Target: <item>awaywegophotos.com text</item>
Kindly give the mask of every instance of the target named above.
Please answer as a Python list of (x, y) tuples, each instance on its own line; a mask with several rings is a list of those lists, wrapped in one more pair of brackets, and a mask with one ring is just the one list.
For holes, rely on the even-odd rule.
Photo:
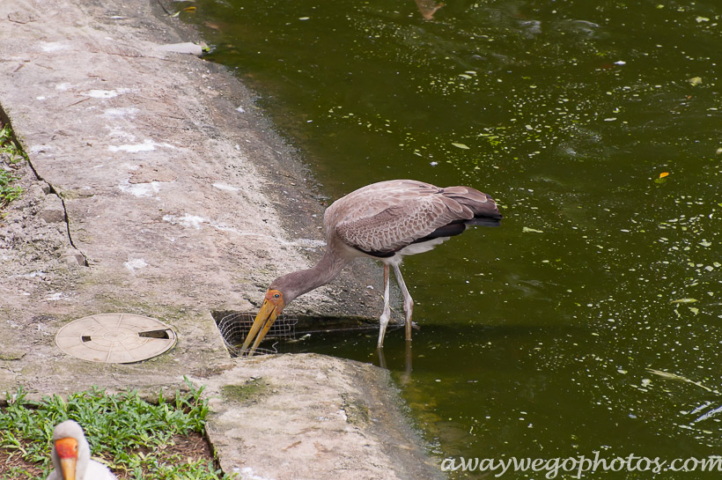
[(593, 456), (589, 457), (583, 455), (565, 458), (518, 458), (514, 457), (506, 459), (476, 458), (453, 457), (444, 459), (441, 464), (441, 470), (447, 472), (452, 471), (475, 472), (492, 472), (496, 478), (501, 477), (507, 473), (522, 472), (544, 473), (546, 479), (554, 479), (561, 475), (571, 475), (575, 478), (583, 478), (584, 473), (591, 473), (599, 471), (618, 472), (650, 472), (654, 473), (671, 472), (722, 472), (722, 456), (712, 456), (704, 458), (681, 458), (670, 460), (665, 460), (658, 457), (654, 458), (642, 457), (631, 454), (626, 457), (601, 458), (597, 451)]

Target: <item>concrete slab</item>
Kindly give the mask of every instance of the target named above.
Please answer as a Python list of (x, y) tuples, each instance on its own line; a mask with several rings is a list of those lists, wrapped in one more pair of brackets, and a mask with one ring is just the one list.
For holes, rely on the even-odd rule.
[(421, 447), (418, 434), (408, 426), (401, 412), (401, 402), (387, 372), (371, 365), (311, 354), (256, 357), (237, 364), (221, 374), (209, 379), (191, 379), (198, 385), (205, 385), (212, 399), (210, 405), (213, 411), (208, 429), (209, 439), (224, 453), (220, 458), (223, 471), (240, 473), (243, 478), (317, 480), (407, 479), (411, 480), (444, 478), (438, 468)]
[[(385, 371), (357, 363), (316, 356), (283, 356), (248, 360), (230, 359), (210, 313), (215, 310), (253, 310), (271, 280), (281, 274), (308, 266), (321, 256), (322, 202), (312, 179), (253, 103), (253, 95), (223, 68), (191, 55), (157, 47), (200, 41), (194, 30), (165, 15), (156, 0), (127, 0), (121, 4), (89, 0), (4, 0), (0, 7), (0, 114), (10, 121), (31, 162), (21, 172), (25, 192), (0, 221), (0, 391), (13, 391), (20, 385), (33, 396), (82, 390), (94, 385), (114, 391), (136, 388), (153, 397), (161, 388), (180, 389), (186, 374), (218, 396), (209, 428), (223, 466), (231, 470), (249, 468), (267, 478), (435, 478), (416, 436), (408, 429)], [(76, 318), (114, 311), (150, 316), (171, 325), (179, 336), (176, 346), (169, 352), (146, 362), (122, 365), (85, 362), (62, 353), (52, 341), (57, 330)], [(293, 309), (306, 315), (376, 317), (380, 311), (380, 268), (344, 275), (338, 282), (296, 300)], [(260, 378), (267, 383), (263, 394), (250, 403), (235, 398)], [(248, 419), (276, 421), (272, 429)], [(296, 476), (288, 465), (304, 466)]]

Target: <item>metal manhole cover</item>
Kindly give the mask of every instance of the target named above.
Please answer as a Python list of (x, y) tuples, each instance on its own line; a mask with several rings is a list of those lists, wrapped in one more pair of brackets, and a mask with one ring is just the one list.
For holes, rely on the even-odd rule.
[(74, 321), (61, 328), (56, 335), (56, 344), (65, 353), (88, 361), (108, 363), (134, 363), (154, 357), (172, 348), (176, 341), (176, 335), (171, 327), (153, 318), (133, 314), (107, 313), (89, 316)]

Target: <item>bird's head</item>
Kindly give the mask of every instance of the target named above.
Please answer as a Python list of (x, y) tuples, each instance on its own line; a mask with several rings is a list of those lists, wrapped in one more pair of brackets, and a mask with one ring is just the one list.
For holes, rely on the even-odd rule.
[(269, 288), (265, 294), (264, 301), (258, 314), (257, 317), (264, 315), (267, 317), (272, 316), (274, 320), (283, 310), (286, 304), (283, 292), (274, 288)]
[(253, 342), (249, 355), (253, 355), (256, 348), (267, 334), (271, 326), (287, 305), (300, 295), (326, 283), (328, 279), (322, 278), (319, 282), (318, 266), (313, 269), (297, 271), (280, 277), (274, 280), (269, 287), (265, 295), (264, 300), (242, 347), (240, 352), (241, 356)]
[(271, 326), (283, 310), (286, 304), (283, 292), (271, 286), (266, 293), (262, 304), (251, 328), (241, 349), (241, 356), (245, 352), (255, 337), (255, 341), (249, 355), (253, 355), (257, 347), (269, 331)]
[(66, 437), (55, 440), (54, 444), (60, 463), (60, 469), (64, 480), (76, 480), (76, 471), (78, 460), (79, 443), (76, 438)]

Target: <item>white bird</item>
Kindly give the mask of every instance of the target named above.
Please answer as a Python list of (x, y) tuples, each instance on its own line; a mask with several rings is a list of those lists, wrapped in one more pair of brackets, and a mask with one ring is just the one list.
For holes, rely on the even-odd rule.
[(393, 180), (373, 184), (359, 189), (334, 202), (325, 212), (324, 223), (327, 248), (323, 257), (315, 267), (281, 276), (272, 282), (241, 350), (242, 355), (254, 339), (249, 355), (253, 354), (277, 317), (288, 304), (300, 295), (326, 284), (336, 277), (347, 264), (360, 257), (374, 258), (384, 264), (384, 309), (380, 319), (378, 348), (382, 348), (385, 332), (390, 316), (389, 283), (389, 268), (393, 269), (404, 298), (406, 340), (411, 341), (413, 301), (405, 284), (399, 267), (404, 256), (426, 252), (455, 235), (462, 234), (468, 225), (498, 226), (502, 217), (494, 200), (488, 195), (470, 187), (459, 186), (443, 188), (413, 180)]
[(67, 420), (57, 425), (54, 430), (53, 435), (52, 461), (55, 469), (51, 473), (47, 480), (118, 480), (105, 465), (90, 459), (90, 448), (81, 426), (73, 420)]

